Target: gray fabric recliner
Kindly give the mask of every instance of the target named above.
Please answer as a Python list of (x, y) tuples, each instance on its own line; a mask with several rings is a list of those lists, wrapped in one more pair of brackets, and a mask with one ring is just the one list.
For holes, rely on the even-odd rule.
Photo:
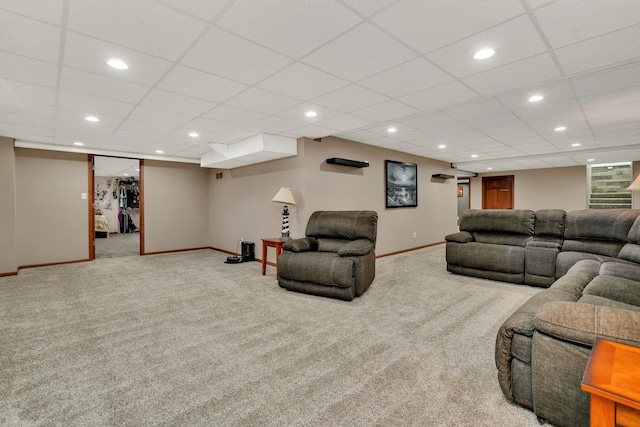
[(375, 278), (375, 248), (377, 233), (377, 213), (373, 211), (317, 211), (312, 214), (308, 221), (304, 238), (287, 241), (283, 246), (283, 251), (278, 260), (278, 285), (288, 290), (350, 301), (354, 298), (363, 294)]

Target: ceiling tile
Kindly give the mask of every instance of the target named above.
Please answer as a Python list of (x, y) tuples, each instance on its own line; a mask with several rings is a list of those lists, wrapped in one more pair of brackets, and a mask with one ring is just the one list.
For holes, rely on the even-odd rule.
[[(428, 54), (427, 58), (457, 77), (464, 77), (498, 67), (546, 52), (547, 48), (528, 16), (522, 16), (504, 23)], [(492, 48), (496, 52), (494, 56), (484, 60), (477, 60), (472, 57), (476, 52), (485, 48)]]
[(28, 18), (9, 12), (4, 12), (0, 14), (0, 28), (2, 28), (2, 42), (0, 49), (4, 51), (57, 64), (60, 50), (60, 41), (61, 33), (58, 27)]
[(349, 84), (348, 82), (324, 72), (300, 63), (294, 63), (258, 84), (257, 87), (291, 97), (303, 100), (309, 100), (326, 94)]
[[(533, 87), (499, 96), (496, 98), (510, 110), (520, 110), (545, 109), (548, 105), (569, 100), (573, 100), (575, 96), (571, 86), (565, 81), (541, 86)], [(544, 100), (539, 103), (532, 103), (528, 101), (529, 97), (535, 94), (544, 96)]]
[(342, 2), (347, 5), (355, 9), (359, 13), (368, 16), (380, 11), (380, 10), (397, 1), (398, 0), (343, 0)]
[(84, 112), (84, 116), (91, 114), (106, 115), (117, 117), (125, 117), (130, 113), (134, 106), (134, 104), (115, 101), (97, 97), (64, 91), (59, 91), (58, 96), (58, 103), (59, 107), (71, 110), (76, 110), (80, 112)]
[(174, 8), (178, 9), (195, 17), (209, 21), (213, 19), (224, 7), (225, 5), (229, 3), (229, 0), (157, 0), (158, 2)]
[(150, 88), (116, 79), (69, 68), (63, 67), (60, 84), (61, 89), (67, 91), (81, 94), (94, 96), (117, 101), (131, 103), (137, 103), (145, 94)]
[(54, 64), (47, 62), (4, 52), (0, 51), (0, 78), (18, 81), (31, 84), (56, 88), (58, 67)]
[(576, 93), (581, 97), (604, 93), (638, 86), (638, 75), (640, 75), (640, 64), (636, 64), (631, 65), (615, 69), (602, 71), (585, 77), (576, 78), (572, 80)]
[(286, 131), (290, 131), (294, 129), (298, 128), (304, 125), (304, 122), (288, 119), (282, 117), (274, 116), (270, 116), (259, 120), (251, 124), (252, 127), (256, 129), (255, 134), (262, 133), (280, 133)]
[(338, 3), (332, 0), (301, 1), (297, 0), (281, 0), (277, 2), (270, 2), (250, 0), (236, 0), (217, 22), (219, 26), (257, 43), (294, 58), (299, 58), (316, 49), (332, 39), (360, 22), (361, 18)]
[(322, 105), (326, 106), (339, 111), (350, 112), (389, 100), (389, 98), (354, 84), (337, 90), (333, 92), (314, 99), (313, 102)]
[(136, 137), (131, 139), (154, 140), (162, 136), (169, 135), (175, 130), (176, 126), (168, 125), (160, 125), (156, 123), (152, 123), (145, 121), (133, 119), (125, 119), (119, 127), (118, 132), (123, 131), (129, 131), (141, 134)]
[(0, 98), (4, 98), (19, 101), (31, 102), (32, 103), (50, 105), (55, 105), (55, 90), (51, 88), (13, 81), (10, 80), (0, 79)]
[(0, 4), (0, 8), (38, 20), (44, 21), (56, 25), (61, 25), (63, 13), (63, 0), (31, 0), (27, 1), (21, 0), (3, 0)]
[(150, 0), (137, 0), (133, 2), (126, 0), (111, 0), (107, 2), (99, 0), (70, 0), (68, 26), (72, 30), (101, 39), (106, 41), (170, 60), (175, 60), (179, 58), (187, 47), (191, 45), (205, 28), (205, 23), (175, 10)]
[(460, 2), (447, 0), (407, 0), (399, 2), (375, 17), (373, 21), (421, 53), (425, 53), (439, 48), (493, 26), (524, 13), (524, 10), (519, 2), (507, 0), (493, 0)]
[(370, 24), (365, 23), (332, 41), (304, 58), (303, 62), (309, 64), (350, 81), (355, 82), (385, 70), (414, 58), (416, 54), (386, 34)]
[(521, 123), (520, 119), (510, 112), (506, 112), (504, 113), (496, 114), (489, 116), (479, 117), (474, 119), (470, 119), (464, 120), (464, 123), (473, 128), (483, 130), (487, 128), (493, 128), (497, 126), (509, 125), (514, 124), (519, 124)]
[(460, 106), (444, 109), (444, 113), (452, 117), (457, 120), (470, 120), (481, 117), (490, 116), (501, 113), (504, 113), (508, 111), (503, 105), (494, 99), (480, 100), (482, 101), (473, 102)]
[(400, 102), (394, 101), (392, 100), (356, 111), (354, 114), (367, 119), (375, 121), (385, 121), (392, 120), (418, 113), (418, 110)]
[(265, 117), (265, 114), (225, 105), (221, 105), (201, 116), (204, 118), (231, 123), (246, 124), (254, 122)]
[[(105, 76), (148, 86), (156, 84), (160, 79), (172, 66), (171, 62), (149, 55), (70, 31), (66, 35), (64, 54), (64, 65), (73, 68)], [(118, 70), (108, 66), (107, 61), (113, 59), (120, 59), (130, 67), (126, 70)]]
[(582, 0), (565, 0), (552, 3), (535, 11), (535, 16), (551, 45), (556, 48), (578, 42), (607, 33), (628, 26), (637, 24), (640, 13), (640, 2), (625, 0), (614, 0), (590, 2), (586, 5)]
[(478, 98), (476, 93), (458, 81), (448, 83), (400, 98), (401, 101), (423, 111), (434, 110)]
[(339, 131), (343, 131), (355, 129), (363, 127), (371, 124), (372, 122), (366, 119), (348, 114), (344, 114), (326, 120), (320, 121), (318, 125), (334, 129)]
[[(321, 107), (310, 103), (302, 103), (291, 108), (277, 114), (277, 116), (300, 121), (306, 123), (316, 123), (336, 116), (340, 114), (340, 112), (325, 107)], [(314, 111), (317, 115), (313, 117), (307, 117), (305, 114), (309, 111)]]
[(562, 67), (567, 74), (574, 74), (593, 69), (595, 63), (599, 67), (626, 61), (635, 61), (640, 55), (640, 43), (629, 43), (630, 40), (636, 40), (640, 39), (640, 24), (627, 28), (565, 47), (556, 50), (555, 53)]
[(29, 102), (17, 101), (4, 98), (0, 98), (0, 112), (27, 115), (35, 117), (50, 118), (55, 118), (55, 114), (56, 110), (54, 106), (33, 103)]
[(379, 135), (375, 133), (365, 130), (359, 130), (359, 131), (340, 133), (340, 136), (343, 138), (361, 142), (370, 140), (379, 137)]
[(122, 117), (111, 116), (103, 114), (99, 115), (100, 122), (96, 123), (86, 121), (85, 118), (88, 114), (93, 114), (94, 112), (90, 110), (86, 111), (74, 109), (68, 109), (60, 107), (57, 110), (57, 115), (59, 128), (64, 125), (81, 130), (94, 131), (100, 131), (100, 129), (115, 128), (122, 123), (123, 119)]
[(188, 123), (188, 127), (193, 129), (196, 131), (204, 131), (211, 132), (219, 134), (230, 132), (235, 130), (239, 128), (239, 125), (231, 123), (227, 123), (219, 121), (202, 118), (197, 118)]
[(561, 76), (554, 62), (548, 54), (543, 54), (470, 76), (463, 79), (464, 82), (477, 91), (484, 95), (494, 94), (510, 90), (516, 89), (522, 86), (533, 85), (556, 78)]
[(194, 116), (187, 115), (143, 106), (137, 106), (128, 117), (133, 120), (138, 120), (150, 123), (171, 126), (180, 127), (193, 120)]
[(158, 89), (154, 89), (139, 103), (144, 106), (155, 108), (166, 111), (170, 111), (194, 116), (198, 116), (208, 111), (217, 105), (215, 103), (179, 94)]
[(236, 81), (248, 84), (255, 84), (291, 63), (291, 59), (259, 45), (217, 28), (211, 28), (206, 34), (188, 53), (181, 62), (185, 65)]
[(229, 100), (226, 104), (233, 106), (253, 111), (261, 112), (265, 114), (274, 114), (284, 110), (300, 103), (300, 101), (292, 98), (255, 88), (251, 88)]
[(432, 64), (422, 58), (417, 58), (406, 63), (402, 64), (361, 81), (360, 84), (388, 96), (396, 98), (416, 92), (454, 80), (451, 76)]
[(158, 84), (158, 88), (207, 101), (218, 103), (222, 102), (237, 94), (247, 87), (242, 84), (194, 69), (182, 66), (177, 66)]

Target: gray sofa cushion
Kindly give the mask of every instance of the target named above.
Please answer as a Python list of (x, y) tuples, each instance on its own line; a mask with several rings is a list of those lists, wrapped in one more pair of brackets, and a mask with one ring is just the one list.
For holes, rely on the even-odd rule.
[(559, 209), (543, 209), (535, 212), (535, 236), (550, 236), (562, 238), (564, 234), (566, 211)]
[(317, 250), (321, 252), (332, 252), (336, 253), (344, 246), (350, 242), (350, 240), (338, 239), (317, 238), (318, 246)]
[(493, 245), (489, 251), (486, 244), (473, 242), (465, 243), (447, 242), (446, 259), (448, 264), (486, 270), (516, 274), (521, 274), (524, 270), (524, 255), (525, 251), (523, 247), (503, 245)]
[(348, 240), (354, 240), (363, 238), (375, 242), (377, 235), (377, 213), (373, 211), (316, 211), (311, 215), (307, 224), (305, 235), (309, 237), (322, 238), (328, 238)]
[(289, 251), (297, 253), (299, 252), (314, 251), (318, 249), (318, 241), (313, 238), (306, 237), (287, 241), (283, 244), (283, 249)]
[(478, 231), (491, 232), (512, 233), (530, 235), (534, 235), (535, 217), (535, 212), (531, 210), (480, 210), (470, 209), (465, 211), (460, 220), (460, 230), (474, 232)]
[(605, 209), (601, 210), (580, 210), (566, 213), (566, 224), (564, 236), (565, 239), (583, 239), (612, 240), (622, 242), (626, 242), (631, 227), (638, 216), (638, 212), (633, 210), (617, 209)]
[(294, 253), (283, 252), (278, 259), (279, 275), (285, 279), (296, 281), (307, 282), (325, 285), (341, 287), (352, 287), (355, 279), (354, 264), (353, 259), (341, 257), (336, 253), (328, 252), (308, 252)]
[(362, 239), (352, 241), (345, 245), (338, 251), (338, 255), (343, 257), (356, 256), (363, 256), (368, 254), (374, 250), (373, 245), (369, 240)]

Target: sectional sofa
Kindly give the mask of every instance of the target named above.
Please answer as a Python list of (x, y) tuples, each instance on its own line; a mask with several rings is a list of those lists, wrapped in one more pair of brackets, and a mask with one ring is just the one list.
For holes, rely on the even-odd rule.
[(539, 417), (559, 426), (589, 426), (589, 395), (581, 390), (580, 384), (595, 338), (600, 337), (640, 346), (640, 210), (585, 210), (570, 212), (559, 210), (503, 210), (491, 211), (469, 210), (461, 217), (460, 232), (446, 236), (446, 257), (448, 270), (455, 273), (548, 288), (532, 297), (503, 323), (497, 334), (495, 356), (499, 383), (505, 396), (516, 403), (533, 410)]

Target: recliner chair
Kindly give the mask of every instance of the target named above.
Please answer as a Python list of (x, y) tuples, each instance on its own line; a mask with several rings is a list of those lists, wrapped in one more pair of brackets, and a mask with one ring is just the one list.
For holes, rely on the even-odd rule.
[(377, 234), (377, 213), (373, 211), (317, 211), (312, 214), (308, 221), (304, 238), (290, 240), (283, 244), (283, 252), (278, 258), (278, 285), (288, 290), (349, 301), (363, 294), (375, 278), (375, 246)]

